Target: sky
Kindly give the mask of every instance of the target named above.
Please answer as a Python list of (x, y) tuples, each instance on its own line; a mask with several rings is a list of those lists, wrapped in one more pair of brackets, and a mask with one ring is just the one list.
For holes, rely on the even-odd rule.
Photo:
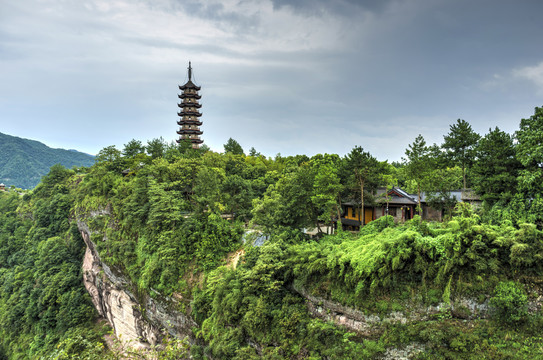
[(0, 133), (37, 140), (56, 148), (74, 149), (92, 154), (111, 144), (120, 149), (133, 138), (145, 142), (161, 137), (168, 143), (177, 139), (178, 86), (186, 82), (188, 61), (192, 62), (194, 82), (201, 87), (202, 139), (212, 150), (221, 152), (229, 137), (239, 142), (247, 153), (251, 146), (266, 156), (329, 153), (345, 154), (358, 145), (380, 160), (399, 161), (419, 133), (430, 143), (441, 144), (451, 125), (464, 118), (481, 136), (496, 126), (510, 134), (517, 130), (521, 119), (533, 116), (535, 107), (543, 106), (543, 0), (202, 0), (0, 0)]

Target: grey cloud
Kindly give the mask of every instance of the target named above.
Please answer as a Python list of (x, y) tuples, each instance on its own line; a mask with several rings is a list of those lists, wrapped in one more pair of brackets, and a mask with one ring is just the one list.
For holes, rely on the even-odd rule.
[(275, 8), (289, 7), (300, 13), (313, 15), (322, 14), (325, 12), (329, 12), (344, 16), (352, 16), (354, 10), (356, 14), (360, 11), (368, 11), (374, 13), (379, 13), (383, 11), (392, 3), (397, 2), (396, 0), (313, 0), (272, 0)]
[[(541, 93), (536, 92), (528, 71), (543, 62), (543, 50), (539, 45), (543, 30), (538, 18), (543, 2), (417, 0), (411, 1), (296, 1), (274, 0), (275, 13), (269, 13), (269, 6), (246, 13), (213, 0), (205, 2), (168, 1), (139, 3), (142, 16), (127, 25), (108, 16), (123, 15), (121, 7), (113, 9), (114, 14), (101, 16), (98, 8), (85, 8), (79, 3), (64, 3), (63, 17), (42, 11), (43, 3), (57, 6), (57, 2), (34, 2), (30, 8), (11, 1), (0, 15), (0, 75), (3, 82), (0, 91), (0, 111), (4, 117), (3, 132), (44, 141), (49, 144), (96, 153), (100, 148), (114, 143), (121, 146), (133, 137), (143, 141), (161, 136), (170, 141), (176, 137), (177, 87), (186, 75), (187, 61), (192, 60), (197, 82), (201, 85), (204, 141), (219, 152), (228, 138), (233, 137), (247, 149), (253, 146), (267, 155), (306, 153), (347, 153), (354, 145), (360, 145), (381, 159), (399, 160), (408, 144), (421, 132), (428, 142), (439, 142), (457, 118), (465, 118), (480, 133), (497, 125), (510, 133), (515, 130), (521, 117), (530, 117), (534, 106), (542, 105)], [(138, 31), (140, 26), (159, 23), (162, 18), (172, 21), (172, 13), (183, 18), (186, 14), (225, 35), (220, 39), (205, 36), (195, 41), (185, 41), (182, 25), (173, 27), (179, 34)], [(284, 25), (286, 21), (299, 21), (308, 27), (287, 50), (280, 45), (293, 41), (292, 35), (260, 26), (276, 20)], [(310, 42), (318, 29), (308, 28), (329, 26), (339, 32), (325, 42), (303, 48), (305, 35)], [(237, 43), (233, 47), (225, 38)]]
[(254, 14), (240, 13), (235, 7), (231, 9), (226, 8), (220, 1), (195, 1), (175, 0), (176, 8), (185, 11), (186, 13), (196, 17), (213, 20), (220, 23), (222, 22), (232, 26), (237, 29), (245, 29), (249, 27), (257, 26), (259, 22), (259, 18)]

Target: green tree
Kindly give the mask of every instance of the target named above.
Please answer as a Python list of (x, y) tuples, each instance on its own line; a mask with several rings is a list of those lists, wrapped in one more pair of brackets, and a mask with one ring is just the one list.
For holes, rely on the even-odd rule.
[(406, 158), (403, 158), (404, 164), (404, 170), (407, 177), (413, 181), (414, 181), (418, 196), (418, 211), (422, 212), (421, 201), (421, 194), (429, 180), (430, 175), (433, 168), (432, 159), (430, 155), (430, 149), (426, 144), (426, 142), (421, 134), (419, 134), (413, 143), (409, 145), (405, 152)]
[(258, 153), (254, 147), (251, 147), (249, 151), (249, 156), (254, 157), (259, 157), (263, 155), (259, 152)]
[(207, 210), (220, 214), (225, 210), (224, 204), (222, 202), (221, 184), (223, 183), (225, 176), (223, 169), (216, 168), (202, 167), (199, 172), (195, 180), (194, 191), (194, 197), (193, 197), (197, 204), (197, 210), (200, 212)]
[(133, 139), (128, 142), (128, 143), (124, 145), (124, 148), (122, 152), (122, 155), (126, 157), (134, 157), (139, 154), (143, 154), (145, 152), (145, 148), (142, 143), (142, 142), (138, 140)]
[(314, 171), (311, 167), (304, 165), (285, 174), (279, 179), (275, 185), (270, 185), (261, 199), (254, 199), (252, 213), (254, 223), (263, 226), (268, 233), (279, 231), (286, 228), (300, 229), (316, 225), (317, 213), (311, 200), (313, 193), (314, 178), (315, 176)]
[(351, 178), (350, 183), (352, 188), (358, 190), (360, 194), (360, 203), (359, 220), (362, 224), (364, 220), (363, 213), (365, 202), (365, 192), (373, 190), (377, 187), (380, 181), (381, 171), (381, 165), (369, 152), (365, 152), (361, 146), (355, 146), (350, 153), (346, 155), (344, 165)]
[(517, 144), (516, 149), (517, 158), (523, 167), (519, 172), (518, 183), (518, 192), (511, 203), (513, 207), (513, 212), (517, 214), (522, 214), (521, 219), (533, 222), (537, 222), (540, 227), (543, 223), (543, 117), (543, 108), (536, 107), (534, 113), (530, 118), (521, 120), (519, 129), (516, 133)]
[(393, 188), (398, 185), (398, 180), (396, 176), (396, 168), (392, 165), (385, 162), (383, 164), (383, 172), (381, 175), (381, 182), (385, 188), (385, 192), (381, 196), (380, 201), (384, 200), (386, 204), (387, 216), (388, 214), (389, 204), (390, 200), (389, 191)]
[(242, 177), (236, 174), (226, 176), (221, 186), (221, 191), (226, 212), (231, 214), (236, 217), (246, 218), (245, 219), (249, 218), (252, 202), (252, 195), (251, 182), (242, 178)]
[(187, 158), (195, 158), (199, 157), (210, 150), (206, 145), (202, 145), (198, 148), (193, 148), (192, 144), (190, 139), (182, 139), (179, 143), (173, 142), (167, 148), (165, 157), (171, 156), (169, 157), (173, 157), (167, 153), (173, 154)]
[(122, 171), (122, 164), (121, 151), (117, 149), (113, 144), (100, 150), (96, 157), (96, 163), (103, 165), (109, 171)]
[(57, 192), (67, 193), (68, 191), (67, 187), (65, 186), (65, 182), (70, 176), (74, 175), (74, 171), (67, 169), (63, 166), (59, 164), (54, 164), (50, 169), (49, 173), (42, 178), (41, 182), (34, 191), (34, 194), (38, 197), (48, 197)]
[(475, 147), (481, 136), (474, 132), (469, 123), (462, 119), (458, 119), (456, 124), (451, 125), (449, 133), (444, 136), (444, 142), (442, 146), (447, 152), (447, 156), (454, 165), (460, 166), (462, 170), (463, 188), (467, 188), (466, 172), (471, 166), (475, 159)]
[(473, 187), (476, 192), (481, 195), (481, 198), (491, 206), (500, 200), (508, 201), (513, 195), (517, 187), (517, 178), (521, 165), (516, 156), (516, 152), (512, 136), (502, 131), (497, 127), (493, 130), (489, 128), (489, 133), (484, 136), (479, 142), (475, 149), (477, 158), (472, 168), (473, 178)]
[(230, 153), (236, 155), (244, 155), (244, 153), (243, 149), (239, 143), (235, 140), (231, 138), (229, 138), (227, 142), (224, 145), (225, 154), (226, 153)]
[(445, 211), (451, 215), (456, 203), (460, 200), (450, 193), (454, 190), (460, 189), (462, 185), (462, 171), (459, 166), (442, 168), (437, 166), (429, 171), (426, 183), (426, 200), (429, 206), (437, 210)]
[(167, 145), (162, 137), (148, 141), (147, 143), (146, 150), (149, 155), (153, 159), (163, 157), (166, 150)]
[(338, 166), (334, 163), (334, 159), (332, 156), (328, 156), (321, 161), (316, 161), (312, 164), (316, 169), (315, 179), (313, 185), (313, 193), (311, 197), (311, 200), (316, 208), (322, 211), (321, 221), (322, 220), (329, 222), (334, 214), (334, 212), (337, 216), (338, 222), (338, 229), (341, 225), (340, 205), (341, 201), (340, 196), (342, 188), (338, 174)]
[(182, 210), (185, 210), (187, 206), (184, 203), (180, 192), (172, 189), (171, 187), (171, 183), (157, 183), (156, 180), (152, 179), (149, 184), (148, 194), (149, 196), (149, 202), (148, 225), (155, 229), (173, 230), (182, 220)]
[(522, 119), (520, 123), (520, 127), (516, 134), (516, 138), (518, 142), (517, 147), (517, 158), (525, 168), (520, 173), (519, 189), (526, 194), (534, 195), (543, 192), (543, 108), (536, 107), (534, 115), (527, 119)]

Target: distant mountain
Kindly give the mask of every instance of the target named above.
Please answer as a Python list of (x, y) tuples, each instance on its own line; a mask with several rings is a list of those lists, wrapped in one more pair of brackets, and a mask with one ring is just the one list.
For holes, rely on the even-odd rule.
[(38, 184), (42, 176), (46, 175), (52, 165), (59, 163), (68, 168), (75, 166), (91, 166), (94, 162), (94, 156), (73, 150), (57, 149), (51, 148), (42, 143), (33, 140), (25, 139), (0, 133), (0, 182), (5, 184), (8, 187), (12, 185), (22, 188), (33, 188)]

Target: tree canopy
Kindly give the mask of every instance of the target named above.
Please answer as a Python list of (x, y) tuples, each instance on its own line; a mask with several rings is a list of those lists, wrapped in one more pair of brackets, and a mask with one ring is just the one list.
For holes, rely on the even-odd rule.
[[(413, 342), (425, 345), (421, 358), (537, 358), (540, 354), (541, 315), (532, 305), (542, 295), (539, 284), (543, 275), (543, 172), (543, 110), (537, 107), (533, 116), (522, 120), (514, 137), (495, 127), (480, 139), (463, 119), (452, 125), (443, 145), (428, 145), (421, 133), (406, 149), (403, 163), (381, 162), (358, 145), (345, 155), (327, 154), (265, 157), (252, 148), (247, 157), (236, 140), (229, 139), (222, 154), (203, 147), (194, 150), (189, 142), (167, 143), (161, 138), (144, 143), (131, 139), (122, 151), (111, 145), (100, 151), (92, 167), (68, 169), (55, 164), (32, 192), (12, 189), (0, 192), (0, 359), (158, 359), (295, 359), (375, 359)], [(149, 349), (147, 353), (107, 348), (102, 336), (109, 330), (98, 325), (95, 311), (82, 283), (81, 261), (86, 248), (77, 226), (85, 223), (102, 261), (116, 271), (139, 300), (179, 299), (178, 310), (195, 319), (193, 343), (165, 336), (163, 347)], [(429, 222), (418, 216), (404, 222), (385, 215), (362, 226), (360, 231), (340, 231), (311, 237), (305, 230), (325, 225), (341, 226), (343, 202), (370, 207), (376, 196), (398, 185), (404, 187), (436, 208), (450, 213), (442, 222)], [(464, 186), (466, 179), (486, 205), (477, 209), (448, 195)], [(359, 319), (382, 318), (369, 329), (354, 334), (338, 324), (353, 315)], [(466, 309), (464, 299), (491, 309), (478, 319), (480, 308)], [(421, 308), (425, 320), (417, 319)]]
[(466, 177), (466, 172), (471, 166), (475, 160), (475, 148), (481, 136), (474, 132), (470, 124), (466, 121), (462, 119), (458, 119), (456, 124), (451, 125), (449, 133), (444, 136), (444, 142), (442, 146), (447, 152), (447, 156), (452, 164), (461, 166), (463, 178), (463, 188), (466, 189), (468, 184)]

